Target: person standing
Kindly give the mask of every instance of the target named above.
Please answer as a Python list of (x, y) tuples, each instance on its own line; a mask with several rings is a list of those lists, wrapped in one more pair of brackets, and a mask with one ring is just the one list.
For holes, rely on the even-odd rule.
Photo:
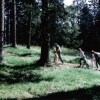
[(63, 65), (63, 61), (61, 57), (61, 50), (60, 46), (56, 43), (55, 42), (56, 51), (60, 60), (61, 60), (61, 61)]
[(93, 50), (92, 49), (92, 54), (94, 54), (96, 62), (96, 64), (97, 70), (100, 65), (100, 52), (96, 52)]

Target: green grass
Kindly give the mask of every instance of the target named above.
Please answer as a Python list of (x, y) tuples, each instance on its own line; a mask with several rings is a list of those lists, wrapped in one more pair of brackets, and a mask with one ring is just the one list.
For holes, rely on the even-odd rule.
[(35, 54), (33, 55), (37, 54), (40, 54), (40, 48), (38, 47), (33, 47), (35, 48), (31, 47), (32, 48), (28, 49), (24, 46), (19, 46), (18, 44), (17, 48), (7, 47), (4, 48), (4, 50), (9, 52), (10, 53), (20, 56), (28, 55)]
[(40, 48), (38, 47), (31, 47), (31, 49), (30, 50), (23, 46), (17, 46), (17, 48), (8, 47), (3, 49), (3, 50), (7, 53), (3, 55), (3, 57), (4, 61), (5, 61), (9, 64), (17, 66), (20, 66), (34, 63), (35, 61), (39, 59), (40, 52)]
[[(7, 52), (2, 56), (4, 56), (4, 60), (2, 64), (0, 66), (0, 99), (8, 99), (6, 98), (12, 99), (14, 98), (19, 99), (32, 98), (37, 97), (44, 96), (48, 94), (63, 91), (67, 92), (68, 91), (74, 91), (74, 90), (91, 88), (94, 86), (100, 86), (100, 72), (95, 70), (90, 69), (78, 68), (72, 68), (70, 67), (66, 64), (57, 66), (49, 67), (36, 66), (35, 63), (39, 58), (40, 54), (40, 48), (38, 47), (31, 47), (31, 49), (29, 50), (22, 46), (18, 46), (17, 48), (13, 48), (9, 47), (3, 49)], [(69, 50), (65, 48), (63, 48), (62, 51), (63, 51), (62, 56), (65, 62), (78, 63), (77, 58), (78, 57), (75, 52), (77, 51), (73, 50)], [(51, 51), (50, 54), (51, 59), (53, 62), (53, 51)]]

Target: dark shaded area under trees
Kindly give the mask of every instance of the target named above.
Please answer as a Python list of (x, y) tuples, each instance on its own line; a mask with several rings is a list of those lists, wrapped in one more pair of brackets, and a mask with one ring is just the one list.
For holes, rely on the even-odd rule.
[(63, 100), (74, 100), (72, 99), (77, 100), (96, 100), (94, 99), (99, 100), (100, 99), (100, 95), (99, 97), (100, 91), (100, 87), (98, 86), (93, 86), (95, 87), (84, 89), (80, 89), (72, 91), (65, 92), (61, 91), (63, 92), (52, 93), (46, 96), (45, 96), (38, 98), (33, 98), (28, 100), (30, 100), (34, 99), (35, 100), (50, 100), (54, 99)]

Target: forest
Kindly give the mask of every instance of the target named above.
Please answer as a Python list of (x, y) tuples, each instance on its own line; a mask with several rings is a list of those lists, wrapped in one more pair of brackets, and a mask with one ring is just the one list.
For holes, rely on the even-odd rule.
[[(69, 6), (64, 4), (64, 0), (0, 0), (0, 99), (15, 99), (22, 100), (26, 99), (47, 100), (52, 100), (56, 99), (65, 100), (100, 100), (100, 0), (73, 0), (73, 3)], [(81, 67), (81, 64), (85, 64), (86, 63), (85, 67)], [(82, 54), (82, 60), (80, 57), (80, 51)], [(80, 61), (83, 60), (83, 62)]]

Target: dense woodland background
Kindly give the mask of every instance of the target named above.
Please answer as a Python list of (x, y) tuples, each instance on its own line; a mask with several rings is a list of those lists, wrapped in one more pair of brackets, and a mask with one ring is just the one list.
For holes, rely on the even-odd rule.
[(11, 45), (12, 47), (16, 47), (17, 44), (26, 45), (27, 48), (30, 48), (31, 45), (34, 45), (41, 46), (41, 54), (39, 62), (41, 64), (43, 64), (49, 61), (49, 48), (53, 46), (55, 44), (53, 43), (57, 43), (61, 46), (63, 46), (69, 48), (76, 48), (76, 49), (80, 47), (84, 50), (87, 51), (91, 51), (92, 49), (98, 51), (100, 51), (100, 27), (99, 29), (100, 23), (100, 1), (98, 0), (74, 0), (72, 5), (70, 6), (64, 6), (63, 0), (0, 0), (0, 56), (1, 54), (0, 59), (2, 59), (2, 47), (7, 44), (7, 45)]

